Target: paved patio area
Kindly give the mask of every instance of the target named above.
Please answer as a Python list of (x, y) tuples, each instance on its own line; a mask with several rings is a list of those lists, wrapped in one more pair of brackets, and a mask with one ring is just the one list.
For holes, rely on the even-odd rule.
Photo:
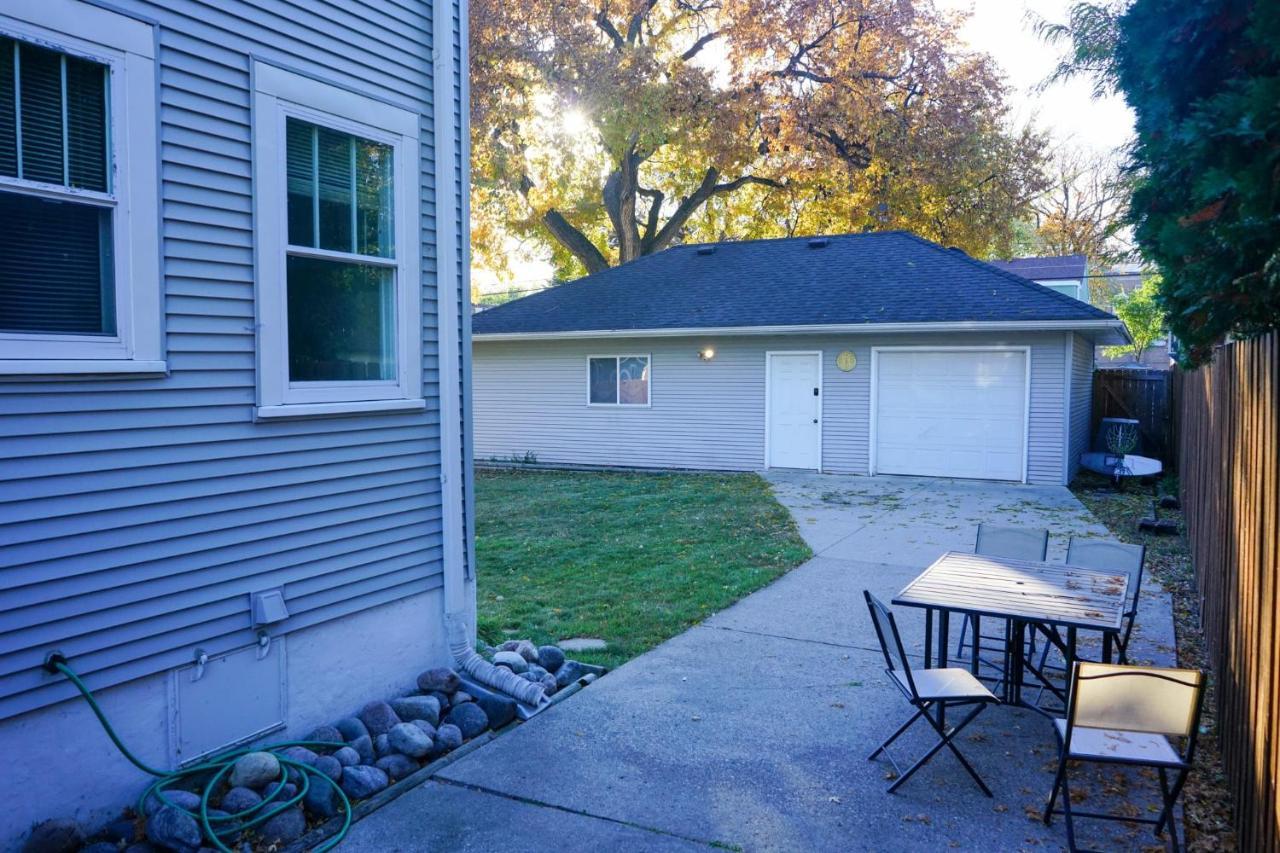
[[(743, 850), (1065, 849), (1062, 820), (1047, 829), (1038, 819), (1052, 780), (1055, 746), (1049, 721), (1034, 712), (1001, 707), (988, 710), (968, 731), (961, 747), (996, 794), (985, 798), (950, 755), (939, 755), (893, 796), (884, 792), (889, 764), (864, 760), (867, 753), (909, 715), (910, 708), (888, 683), (861, 595), (865, 587), (887, 600), (945, 549), (970, 549), (979, 520), (1047, 527), (1052, 531), (1050, 559), (1062, 559), (1068, 535), (1107, 534), (1065, 488), (885, 477), (871, 478), (782, 473), (769, 477), (816, 554), (813, 559), (761, 591), (621, 667), (579, 694), (446, 768), (442, 773), (354, 826), (344, 850), (705, 850), (712, 845)], [(1132, 654), (1135, 659), (1172, 663), (1173, 633), (1169, 596), (1149, 583)], [(1094, 810), (1118, 794), (1142, 813), (1155, 801), (1148, 779), (1110, 773), (1082, 789)], [(1115, 825), (1088, 832), (1080, 841), (1105, 849), (1136, 849), (1154, 841), (1148, 833)], [(906, 764), (930, 744), (922, 726), (894, 747)], [(905, 640), (921, 647), (921, 619), (900, 609)]]

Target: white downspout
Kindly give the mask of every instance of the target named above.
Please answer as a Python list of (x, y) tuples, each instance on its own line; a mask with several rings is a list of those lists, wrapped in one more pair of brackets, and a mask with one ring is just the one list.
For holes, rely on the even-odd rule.
[[(547, 701), (542, 686), (528, 681), (503, 668), (495, 667), (477, 654), (473, 647), (474, 587), (469, 587), (466, 575), (466, 530), (463, 512), (462, 403), (459, 299), (456, 285), (461, 271), (464, 291), (470, 272), (462, 267), (458, 249), (458, 224), (455, 217), (459, 188), (454, 169), (455, 141), (461, 139), (463, 190), (469, 189), (468, 144), (459, 134), (467, 132), (467, 87), (462, 80), (463, 122), (460, 128), (454, 116), (453, 18), (451, 0), (433, 0), (433, 109), (436, 230), (436, 275), (440, 416), (444, 612), (447, 642), (456, 665), (480, 682), (508, 694), (531, 706)], [(467, 0), (458, 0), (461, 54), (460, 65), (465, 75), (467, 67)], [(470, 238), (464, 222), (463, 239)]]

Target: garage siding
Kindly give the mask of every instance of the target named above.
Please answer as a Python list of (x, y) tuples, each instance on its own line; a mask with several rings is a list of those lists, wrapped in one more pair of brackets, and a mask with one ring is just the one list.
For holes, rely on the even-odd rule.
[[(473, 389), (476, 461), (505, 461), (531, 454), (540, 463), (755, 471), (764, 467), (764, 380), (766, 351), (823, 351), (823, 470), (834, 473), (868, 474), (870, 406), (870, 355), (872, 346), (967, 346), (1010, 345), (1031, 347), (1031, 407), (1028, 476), (1031, 483), (1060, 484), (1063, 479), (1066, 356), (1061, 332), (978, 336), (963, 333), (901, 336), (846, 336), (635, 338), (545, 341), (476, 341), (473, 352)], [(650, 407), (590, 407), (586, 405), (586, 360), (589, 355), (651, 355)], [(836, 367), (836, 356), (846, 349), (856, 354), (857, 366), (847, 374)], [(697, 352), (708, 345), (717, 351), (711, 362), (699, 361)]]
[(1079, 459), (1089, 448), (1092, 419), (1091, 411), (1095, 345), (1083, 336), (1076, 334), (1070, 347), (1071, 360), (1070, 417), (1069, 430), (1068, 479), (1074, 478), (1079, 469)]

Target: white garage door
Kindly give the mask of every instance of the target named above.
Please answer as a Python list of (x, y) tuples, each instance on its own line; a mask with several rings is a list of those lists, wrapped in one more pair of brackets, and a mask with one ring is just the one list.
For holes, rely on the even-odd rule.
[(875, 352), (874, 453), (873, 472), (882, 473), (1019, 481), (1024, 477), (1027, 404), (1026, 395), (1027, 355), (1025, 350), (879, 350)]

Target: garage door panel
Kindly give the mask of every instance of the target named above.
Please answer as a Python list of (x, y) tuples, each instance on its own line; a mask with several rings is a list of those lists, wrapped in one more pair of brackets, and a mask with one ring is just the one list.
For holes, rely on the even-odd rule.
[(1027, 358), (1023, 351), (883, 351), (877, 352), (876, 423), (876, 472), (886, 473), (1010, 480), (1022, 480), (1025, 451)]

